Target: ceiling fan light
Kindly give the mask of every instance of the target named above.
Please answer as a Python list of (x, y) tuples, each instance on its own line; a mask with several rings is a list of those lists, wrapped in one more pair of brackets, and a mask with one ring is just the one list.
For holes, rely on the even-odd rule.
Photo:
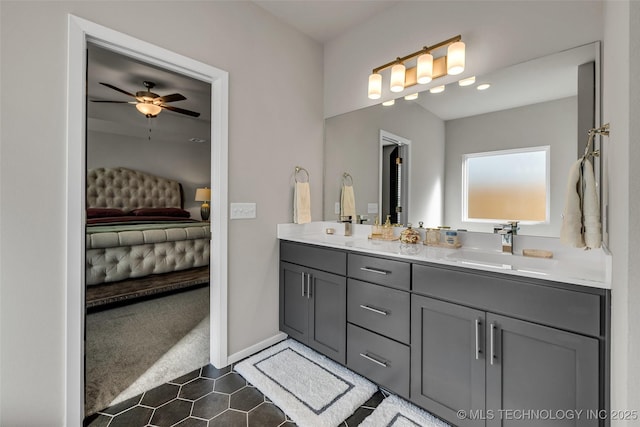
[(136, 104), (136, 109), (140, 112), (146, 116), (150, 117), (154, 117), (158, 115), (162, 110), (163, 109), (159, 106), (152, 103), (140, 103)]

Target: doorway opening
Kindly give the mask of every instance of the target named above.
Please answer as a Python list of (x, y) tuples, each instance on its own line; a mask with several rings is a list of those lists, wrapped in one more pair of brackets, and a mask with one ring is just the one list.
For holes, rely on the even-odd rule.
[(410, 140), (393, 134), (384, 130), (380, 130), (379, 144), (380, 148), (379, 153), (380, 162), (379, 167), (379, 191), (380, 221), (385, 222), (388, 216), (391, 223), (406, 225), (408, 221), (408, 215), (410, 152)]
[(211, 85), (211, 171), (210, 182), (215, 191), (211, 192), (210, 288), (210, 363), (217, 367), (227, 366), (227, 228), (228, 88), (228, 73), (211, 66), (74, 16), (69, 14), (68, 28), (69, 40), (68, 52), (67, 195), (67, 313), (66, 356), (66, 424), (70, 426), (81, 426), (84, 415), (84, 325), (86, 225), (86, 182), (85, 171), (87, 164), (85, 147), (87, 130), (86, 121), (86, 101), (87, 43), (91, 43), (140, 61), (203, 81)]

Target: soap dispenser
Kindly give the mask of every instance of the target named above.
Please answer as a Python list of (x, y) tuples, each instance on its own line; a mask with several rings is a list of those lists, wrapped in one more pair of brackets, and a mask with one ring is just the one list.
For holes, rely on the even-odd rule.
[(382, 238), (382, 227), (379, 221), (379, 217), (377, 216), (376, 215), (374, 224), (372, 227), (371, 238), (374, 239), (378, 239)]
[(387, 217), (383, 227), (382, 228), (382, 235), (383, 239), (388, 240), (393, 240), (394, 238), (394, 231), (391, 223), (390, 216), (391, 215), (387, 215)]

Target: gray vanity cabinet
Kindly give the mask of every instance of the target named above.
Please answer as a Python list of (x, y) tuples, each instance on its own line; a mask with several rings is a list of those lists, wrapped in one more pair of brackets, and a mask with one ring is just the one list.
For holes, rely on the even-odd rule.
[[(519, 302), (510, 300), (509, 292), (493, 293), (490, 286), (483, 286), (483, 281), (494, 286), (492, 275), (474, 274), (442, 268), (414, 265), (414, 289), (429, 295), (412, 294), (411, 327), (411, 400), (455, 425), (462, 427), (503, 427), (516, 425), (592, 427), (600, 425), (597, 417), (587, 416), (587, 411), (594, 413), (600, 409), (602, 369), (599, 338), (561, 329), (575, 312), (599, 317), (599, 311), (593, 311), (589, 299), (580, 305), (580, 298), (567, 299), (566, 309), (545, 319), (550, 326), (495, 313), (510, 313)], [(522, 303), (537, 301), (536, 292), (546, 296), (556, 291), (559, 299), (566, 290), (541, 286), (531, 282), (532, 297)], [(470, 291), (465, 294), (456, 292), (456, 287), (465, 285)], [(557, 301), (549, 300), (543, 310), (552, 310)], [(487, 299), (487, 305), (473, 296), (481, 292)], [(536, 307), (529, 307), (525, 314), (538, 315)], [(522, 281), (513, 281), (512, 286), (524, 286)], [(557, 318), (558, 325), (548, 320)]]
[(412, 294), (411, 307), (411, 331), (412, 335), (411, 360), (411, 400), (418, 405), (460, 427), (484, 426), (484, 419), (459, 419), (458, 410), (483, 412), (485, 408), (485, 377), (484, 336), (485, 312), (454, 304)]
[[(487, 314), (486, 331), (489, 345), (487, 356), (487, 413), (494, 415), (487, 420), (487, 427), (522, 425), (524, 413), (519, 414), (517, 410), (541, 410), (536, 425), (559, 426), (598, 426), (598, 417), (587, 413), (598, 409), (599, 390), (598, 367), (598, 340), (596, 339), (503, 316)], [(576, 414), (582, 414), (576, 419), (567, 419)]]
[[(284, 242), (281, 245), (281, 259), (292, 259), (307, 265), (300, 265), (284, 261), (280, 261), (280, 329), (296, 340), (341, 363), (346, 363), (346, 280), (344, 273), (346, 266), (346, 253)], [(328, 270), (343, 271), (343, 275), (312, 268), (317, 265)], [(339, 259), (344, 256), (344, 263)]]

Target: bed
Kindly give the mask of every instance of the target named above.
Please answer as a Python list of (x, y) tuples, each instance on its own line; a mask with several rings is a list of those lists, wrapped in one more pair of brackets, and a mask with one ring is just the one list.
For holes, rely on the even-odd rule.
[(181, 288), (203, 284), (209, 282), (210, 232), (210, 223), (192, 219), (188, 211), (184, 210), (182, 186), (177, 181), (122, 167), (112, 168), (97, 168), (89, 170), (87, 175), (86, 258), (86, 302), (88, 308)]

